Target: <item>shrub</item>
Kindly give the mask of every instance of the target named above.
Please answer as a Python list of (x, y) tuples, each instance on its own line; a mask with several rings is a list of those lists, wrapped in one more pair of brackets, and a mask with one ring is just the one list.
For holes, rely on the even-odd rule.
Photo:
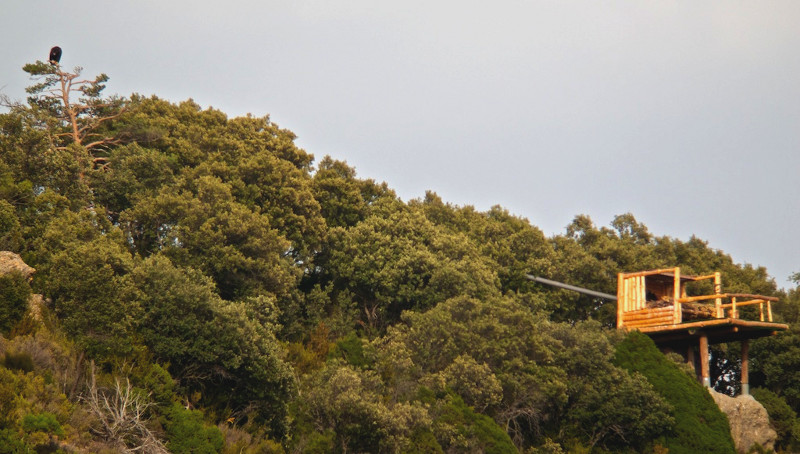
[[(430, 440), (425, 434), (418, 432), (415, 441), (416, 449), (421, 452), (439, 452), (441, 448), (446, 452), (514, 453), (518, 451), (508, 434), (490, 417), (476, 412), (464, 402), (459, 395), (451, 391), (436, 392), (421, 386), (417, 393), (417, 399), (425, 405), (430, 407), (433, 421), (432, 431), (435, 436), (436, 440)], [(433, 441), (438, 442), (438, 450)]]
[(26, 414), (22, 421), (22, 428), (27, 432), (43, 432), (49, 434), (57, 435), (63, 437), (64, 433), (63, 429), (53, 413), (43, 412), (38, 414)]
[(19, 436), (14, 430), (8, 429), (2, 429), (0, 432), (0, 454), (33, 454), (34, 452)]
[(434, 432), (447, 433), (450, 439), (440, 439), (440, 444), (446, 446), (451, 450), (466, 452), (483, 452), (489, 454), (513, 453), (517, 450), (508, 434), (490, 417), (476, 412), (464, 403), (460, 396), (453, 394), (447, 397), (447, 402), (441, 409), (441, 413), (434, 423)]
[(22, 427), (26, 434), (25, 438), (28, 444), (33, 446), (35, 450), (38, 454), (49, 453), (58, 451), (58, 444), (53, 436), (64, 437), (65, 433), (61, 425), (57, 420), (54, 414), (46, 412), (35, 414), (26, 414), (22, 421)]
[(690, 377), (660, 352), (649, 337), (637, 331), (633, 331), (621, 342), (617, 345), (614, 360), (616, 364), (632, 372), (638, 372), (645, 376), (657, 392), (663, 396), (674, 408), (675, 427), (671, 434), (666, 436), (665, 445), (671, 454), (692, 453), (734, 453), (735, 449), (727, 418), (719, 409), (706, 389)]
[(20, 273), (12, 273), (0, 276), (0, 331), (7, 334), (15, 324), (21, 320), (27, 311), (31, 290), (26, 278)]
[(786, 402), (782, 397), (767, 389), (763, 388), (754, 388), (752, 391), (752, 396), (765, 407), (769, 415), (770, 422), (778, 434), (777, 447), (783, 448), (788, 450), (795, 451), (800, 447), (800, 440), (796, 437), (798, 430), (798, 425), (797, 416), (795, 412)]
[(185, 453), (200, 454), (213, 454), (222, 452), (224, 444), (222, 433), (217, 427), (204, 425), (201, 411), (186, 409), (179, 404), (174, 404), (166, 413), (167, 418), (165, 426), (168, 440), (166, 445), (170, 452), (177, 454)]
[(353, 331), (352, 331), (337, 341), (329, 356), (337, 358), (341, 358), (351, 365), (364, 369), (369, 367), (370, 363), (365, 354), (364, 349), (364, 341)]

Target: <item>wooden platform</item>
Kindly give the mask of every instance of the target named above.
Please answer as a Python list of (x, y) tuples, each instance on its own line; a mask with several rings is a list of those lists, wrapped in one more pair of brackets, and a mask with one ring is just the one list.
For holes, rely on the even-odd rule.
[(679, 324), (654, 325), (638, 328), (642, 332), (649, 335), (657, 345), (675, 348), (684, 345), (695, 345), (702, 334), (707, 336), (709, 344), (715, 344), (754, 339), (774, 335), (789, 328), (787, 324), (769, 322), (751, 321), (734, 318), (721, 318), (687, 322)]
[[(709, 344), (741, 342), (741, 356), (740, 375), (742, 393), (749, 394), (749, 340), (774, 335), (789, 328), (787, 324), (773, 323), (772, 304), (777, 298), (768, 296), (742, 293), (723, 293), (720, 272), (699, 276), (681, 275), (680, 267), (618, 274), (617, 325), (619, 329), (638, 330), (649, 335), (663, 351), (685, 352), (684, 358), (695, 367), (704, 386), (711, 386), (709, 371)], [(713, 279), (713, 293), (709, 295), (688, 296), (686, 287), (687, 283)], [(744, 320), (741, 316), (748, 316), (759, 320)], [(699, 365), (695, 360), (695, 350), (699, 355)]]
[[(782, 324), (773, 324), (771, 305), (777, 298), (768, 296), (740, 293), (723, 293), (720, 273), (698, 276), (682, 275), (678, 267), (669, 269), (661, 269), (629, 273), (620, 273), (618, 277), (617, 328), (639, 329), (643, 332), (654, 333), (665, 331), (683, 331), (685, 326), (735, 326), (737, 331), (743, 330), (751, 333), (753, 337), (760, 337), (760, 331), (768, 329), (760, 324), (765, 323), (777, 330), (787, 329)], [(686, 283), (713, 279), (715, 292), (709, 295), (687, 296)], [(741, 318), (748, 311), (759, 320), (745, 325), (740, 324)], [(736, 324), (724, 320), (737, 320)], [(704, 322), (714, 320), (710, 325)]]

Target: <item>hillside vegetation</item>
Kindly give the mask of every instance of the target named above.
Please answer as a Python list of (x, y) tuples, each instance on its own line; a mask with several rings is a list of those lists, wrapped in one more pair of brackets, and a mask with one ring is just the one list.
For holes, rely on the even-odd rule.
[[(762, 388), (781, 430), (781, 449), (797, 448), (800, 442), (796, 413), (800, 408), (800, 303), (797, 289), (781, 294), (765, 269), (739, 264), (694, 236), (687, 241), (652, 234), (630, 214), (620, 214), (606, 228), (579, 214), (561, 235), (548, 238), (536, 226), (498, 206), (486, 211), (448, 204), (432, 192), (417, 200), (401, 201), (388, 185), (359, 177), (350, 165), (327, 157), (318, 160), (294, 144), (295, 135), (264, 117), (231, 117), (188, 101), (176, 104), (154, 97), (103, 97), (104, 76), (83, 82), (57, 67), (39, 62), (24, 67), (36, 80), (27, 103), (13, 104), (0, 118), (0, 249), (20, 254), (36, 271), (31, 282), (16, 274), (0, 277), (0, 326), (4, 366), (0, 368), (0, 452), (83, 452), (272, 453), (443, 452), (731, 452), (727, 422), (710, 399), (684, 398), (704, 393), (682, 368), (659, 353), (647, 337), (614, 331), (614, 303), (535, 284), (524, 277), (528, 273), (615, 294), (617, 272), (679, 266), (688, 274), (723, 271), (727, 291), (779, 295), (784, 301), (775, 311), (795, 328), (790, 333), (753, 343), (751, 383)], [(714, 351), (717, 389), (734, 392), (738, 362), (733, 349)], [(31, 293), (44, 295), (36, 316), (26, 310)], [(60, 87), (64, 80), (75, 83), (67, 97)]]

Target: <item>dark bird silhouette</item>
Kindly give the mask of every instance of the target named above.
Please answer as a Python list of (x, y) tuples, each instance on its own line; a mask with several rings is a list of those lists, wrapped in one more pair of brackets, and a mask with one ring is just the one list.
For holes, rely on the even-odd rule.
[(60, 62), (61, 54), (62, 56), (62, 51), (60, 47), (56, 46), (55, 46), (51, 48), (49, 56), (49, 62), (54, 65), (56, 65)]

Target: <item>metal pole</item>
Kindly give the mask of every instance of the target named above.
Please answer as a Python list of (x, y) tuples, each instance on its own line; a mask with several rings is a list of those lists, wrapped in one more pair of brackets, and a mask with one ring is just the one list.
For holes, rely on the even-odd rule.
[(591, 290), (555, 281), (527, 274), (526, 273), (526, 278), (536, 282), (560, 288), (574, 291), (596, 297), (615, 301), (617, 300), (617, 296), (601, 292)]

